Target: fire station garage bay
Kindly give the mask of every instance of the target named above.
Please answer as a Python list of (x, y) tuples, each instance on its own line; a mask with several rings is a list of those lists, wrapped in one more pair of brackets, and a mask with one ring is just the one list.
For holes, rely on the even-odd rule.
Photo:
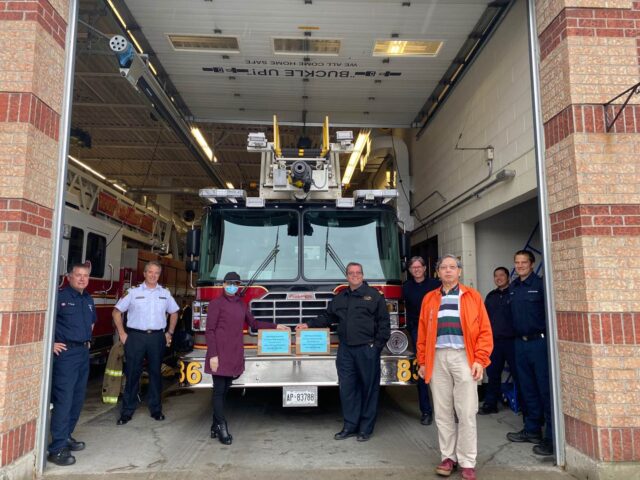
[[(640, 4), (632, 1), (462, 0), (29, 0), (0, 2), (0, 311), (0, 439), (1, 478), (328, 478), (437, 478), (433, 468), (441, 461), (436, 423), (421, 422), (415, 352), (408, 330), (401, 284), (409, 278), (408, 260), (419, 255), (425, 260), (426, 277), (435, 278), (437, 258), (450, 253), (462, 264), (461, 283), (486, 295), (495, 288), (494, 269), (504, 266), (515, 281), (514, 253), (525, 249), (535, 254), (534, 273), (542, 278), (553, 441), (552, 455), (534, 455), (531, 443), (510, 442), (505, 435), (523, 429), (522, 405), (508, 367), (502, 374), (497, 412), (477, 417), (478, 450), (476, 472), (479, 478), (640, 478), (640, 282), (638, 124)], [(384, 296), (392, 332), (380, 355), (381, 387), (376, 427), (369, 441), (333, 440), (343, 421), (336, 369), (336, 326), (305, 341), (295, 327), (316, 317), (346, 285), (345, 265), (360, 262), (367, 282)], [(70, 467), (47, 461), (57, 299), (69, 266), (85, 262), (90, 268), (88, 291), (95, 301), (96, 320), (90, 346), (91, 366), (85, 402), (73, 437), (87, 444)], [(126, 381), (112, 314), (115, 304), (142, 281), (145, 263), (155, 260), (162, 266), (160, 281), (181, 307), (171, 346), (161, 362), (163, 422), (148, 416), (149, 374), (142, 373), (136, 413), (126, 425), (117, 425)], [(207, 305), (222, 294), (223, 277), (232, 270), (240, 274), (243, 298), (257, 319), (292, 327), (284, 342), (245, 325), (243, 336), (245, 370), (228, 393), (226, 417), (234, 443), (226, 446), (210, 436), (212, 381), (205, 369)], [(487, 376), (478, 385), (481, 407), (487, 392)]]

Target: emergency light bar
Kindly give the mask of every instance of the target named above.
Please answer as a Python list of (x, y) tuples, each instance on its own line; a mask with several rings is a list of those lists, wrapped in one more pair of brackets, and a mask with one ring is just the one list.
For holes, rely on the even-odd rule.
[(355, 190), (353, 196), (355, 200), (362, 199), (366, 201), (373, 201), (377, 199), (382, 199), (382, 203), (387, 203), (393, 199), (398, 197), (398, 191), (395, 189), (390, 189), (386, 190), (380, 189), (376, 189), (372, 190)]
[(218, 203), (217, 200), (227, 200), (232, 203), (237, 203), (238, 199), (242, 200), (246, 199), (246, 191), (241, 189), (213, 189), (199, 189), (199, 196), (208, 200), (212, 203)]

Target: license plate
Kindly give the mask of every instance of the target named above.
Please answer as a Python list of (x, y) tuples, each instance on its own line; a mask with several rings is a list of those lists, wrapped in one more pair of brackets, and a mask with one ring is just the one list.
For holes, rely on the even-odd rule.
[(289, 407), (318, 406), (318, 390), (317, 386), (306, 386), (302, 387), (286, 386), (283, 389), (283, 407)]

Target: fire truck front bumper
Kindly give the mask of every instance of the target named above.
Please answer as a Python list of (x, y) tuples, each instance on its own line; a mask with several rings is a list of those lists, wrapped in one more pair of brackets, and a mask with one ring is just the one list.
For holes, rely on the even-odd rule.
[[(307, 386), (338, 386), (338, 380), (335, 362), (335, 356), (331, 355), (321, 356), (245, 356), (245, 371), (238, 379), (233, 381), (233, 387), (247, 388), (252, 387)], [(392, 355), (383, 353), (381, 357), (381, 385), (413, 385), (418, 379), (414, 355)], [(204, 365), (205, 359), (201, 351), (195, 351), (180, 358), (179, 363), (180, 374), (179, 386), (185, 388), (197, 388), (206, 387), (211, 388), (212, 384), (211, 376), (204, 373)]]

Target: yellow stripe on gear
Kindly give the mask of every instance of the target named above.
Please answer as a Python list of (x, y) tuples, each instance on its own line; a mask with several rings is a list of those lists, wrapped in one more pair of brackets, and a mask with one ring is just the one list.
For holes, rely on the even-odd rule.
[(123, 379), (124, 346), (121, 342), (117, 342), (111, 349), (106, 366), (102, 389), (102, 402), (108, 404), (116, 404), (120, 393)]

